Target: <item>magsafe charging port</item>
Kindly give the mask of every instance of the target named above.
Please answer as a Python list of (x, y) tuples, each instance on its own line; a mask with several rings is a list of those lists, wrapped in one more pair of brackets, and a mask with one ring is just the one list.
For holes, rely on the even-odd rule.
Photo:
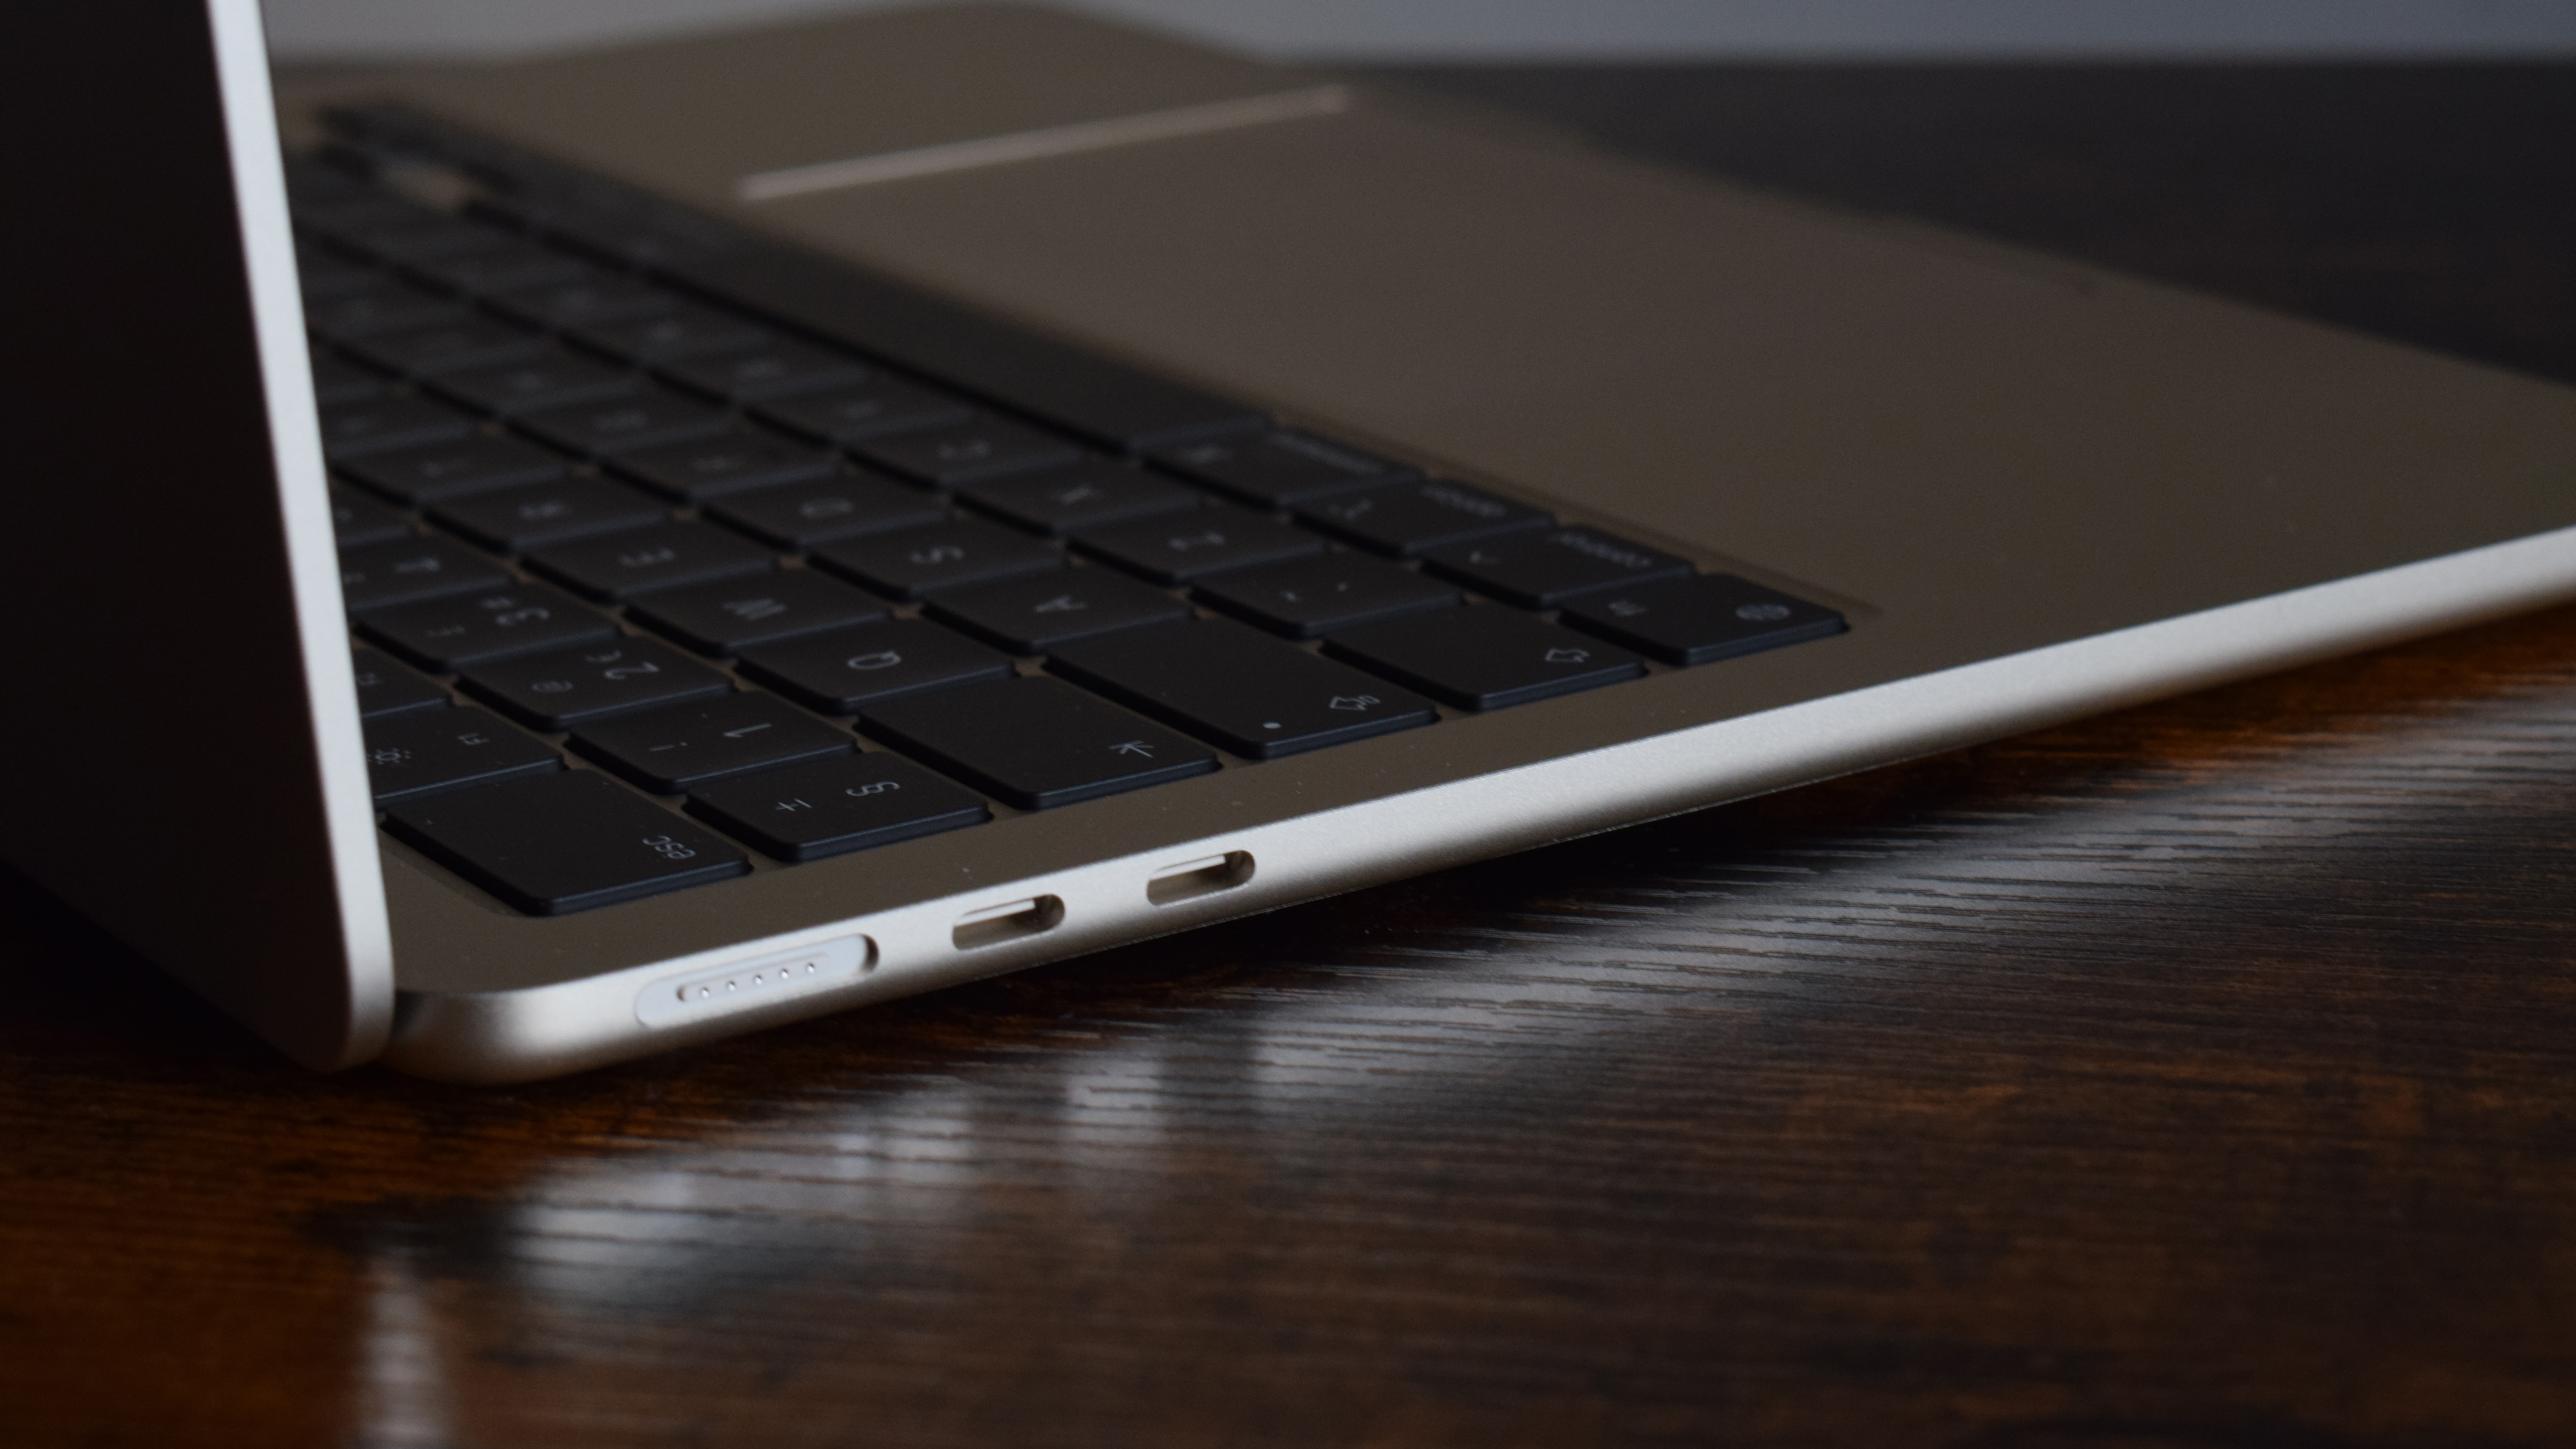
[(875, 969), (877, 954), (872, 939), (852, 935), (795, 952), (769, 955), (662, 979), (643, 988), (636, 1001), (636, 1016), (646, 1026), (657, 1026), (754, 1007), (857, 980)]

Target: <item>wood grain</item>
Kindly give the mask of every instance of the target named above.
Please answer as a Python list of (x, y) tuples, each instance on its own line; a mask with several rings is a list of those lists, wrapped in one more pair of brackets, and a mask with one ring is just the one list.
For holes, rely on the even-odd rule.
[[(0, 1442), (18, 1446), (1928, 1445), (1983, 1449), (2562, 1445), (2576, 1439), (2576, 610), (2560, 610), (582, 1079), (495, 1092), (293, 1070), (14, 876), (0, 893)], [(2569, 196), (2405, 191), (2516, 142), (2526, 184), (2567, 163), (2515, 127), (2576, 113), (2576, 71), (1797, 72), (1709, 69), (1429, 77), (1548, 109), (1614, 141), (1873, 205), (1872, 175), (1939, 192), (1923, 210), (2200, 281), (2342, 317), (2536, 366), (2576, 359)], [(2164, 165), (2155, 139), (2208, 126), (2214, 96), (2272, 125), (2260, 146)], [(2501, 216), (2556, 269), (2474, 275)]]

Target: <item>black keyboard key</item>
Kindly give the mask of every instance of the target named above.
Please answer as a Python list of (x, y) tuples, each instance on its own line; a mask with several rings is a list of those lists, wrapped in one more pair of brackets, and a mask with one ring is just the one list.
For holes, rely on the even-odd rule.
[(1104, 568), (1079, 568), (944, 590), (931, 599), (925, 610), (933, 616), (1022, 654), (1041, 654), (1060, 642), (1189, 617), (1189, 607), (1166, 593)]
[(484, 298), (486, 306), (543, 329), (565, 330), (645, 317), (676, 309), (680, 302), (670, 294), (634, 281), (593, 275), (579, 280), (492, 292)]
[(676, 259), (672, 265), (706, 286), (763, 307), (840, 329), (870, 351), (964, 386), (1121, 451), (1145, 451), (1203, 437), (1260, 429), (1268, 421), (1256, 412), (1018, 329), (934, 297), (815, 258), (786, 260), (772, 251), (748, 250), (732, 256), (712, 254)]
[(1224, 620), (1195, 620), (1070, 643), (1057, 650), (1048, 668), (1246, 757), (1275, 758), (1429, 724), (1438, 718), (1431, 702), (1353, 669)]
[(436, 287), (473, 296), (577, 284), (598, 276), (594, 269), (573, 258), (534, 244), (504, 239), (499, 243), (412, 265), (409, 270)]
[(1316, 501), (1297, 510), (1307, 521), (1360, 545), (1397, 556), (1414, 557), (1432, 549), (1470, 539), (1543, 528), (1555, 521), (1549, 514), (1465, 485), (1445, 480), (1419, 480)]
[(1055, 569), (1064, 565), (1064, 555), (1046, 543), (981, 520), (957, 519), (942, 523), (865, 536), (816, 546), (810, 555), (815, 562), (889, 596), (912, 599), (940, 589)]
[(1198, 586), (1197, 596), (1203, 601), (1294, 638), (1312, 638), (1375, 619), (1464, 601), (1456, 587), (1385, 560), (1351, 553), (1334, 554), (1232, 570), (1211, 577)]
[(721, 839), (594, 772), (569, 773), (466, 791), (400, 806), (388, 812), (386, 826), (392, 834), (525, 913), (561, 915), (745, 874), (748, 858)]
[(1587, 597), (1564, 608), (1563, 621), (1673, 664), (1695, 665), (1843, 633), (1847, 626), (1841, 614), (1730, 575), (1705, 575), (1657, 582)]
[(647, 528), (536, 548), (526, 554), (530, 566), (594, 598), (618, 602), (654, 590), (763, 572), (775, 565), (771, 553), (730, 532), (702, 523), (668, 522)]
[(1517, 705), (1638, 677), (1644, 673), (1643, 663), (1632, 654), (1518, 610), (1494, 605), (1476, 605), (1421, 614), (1363, 626), (1327, 638), (1327, 652), (1416, 687), (1445, 702), (1467, 709), (1485, 710)]
[(388, 389), (387, 380), (379, 374), (335, 354), (318, 348), (311, 354), (311, 368), (317, 404), (324, 407), (367, 401), (383, 395)]
[(502, 660), (462, 671), (466, 688), (543, 730), (565, 729), (588, 720), (727, 693), (731, 686), (726, 676), (660, 643), (630, 637), (576, 648)]
[(373, 500), (341, 488), (335, 487), (329, 490), (336, 540), (342, 550), (412, 537), (414, 531), (407, 519)]
[(543, 356), (548, 348), (544, 338), (490, 319), (467, 314), (428, 327), (393, 333), (348, 344), (351, 350), (386, 369), (419, 378), (527, 362)]
[(368, 611), (355, 620), (362, 633), (425, 667), (444, 673), (510, 656), (616, 638), (617, 628), (604, 616), (547, 586), (511, 581), (502, 586)]
[(886, 614), (878, 600), (848, 585), (809, 570), (781, 570), (749, 578), (664, 590), (636, 603), (630, 611), (635, 618), (702, 653), (727, 656), (749, 647), (878, 620)]
[(353, 665), (361, 717), (365, 720), (416, 710), (445, 707), (451, 701), (446, 689), (405, 669), (377, 650), (361, 647), (353, 650)]
[(670, 495), (695, 502), (744, 490), (833, 477), (839, 462), (830, 454), (777, 439), (739, 431), (731, 431), (661, 446), (619, 451), (606, 461), (611, 470)]
[(803, 549), (838, 539), (940, 522), (952, 516), (943, 502), (912, 487), (861, 476), (841, 474), (816, 481), (728, 494), (708, 505), (706, 512), (711, 516), (782, 548)]
[(989, 794), (1024, 809), (1047, 809), (1211, 772), (1219, 763), (1206, 748), (1063, 682), (1043, 677), (1015, 677), (898, 699), (870, 706), (861, 718), (868, 734), (923, 758)]
[(1324, 496), (1411, 477), (1414, 469), (1303, 432), (1281, 430), (1250, 437), (1207, 441), (1159, 451), (1152, 456), (1161, 465), (1268, 509), (1287, 509)]
[(499, 587), (508, 581), (508, 574), (492, 561), (459, 545), (439, 539), (413, 538), (349, 549), (340, 554), (345, 606), (351, 613), (473, 590)]
[(1144, 451), (1202, 437), (1261, 428), (1267, 420), (1247, 409), (1027, 332), (924, 293), (815, 258), (787, 260), (767, 251), (747, 251), (736, 256), (710, 256), (678, 263), (699, 282), (756, 304), (840, 329), (872, 352), (945, 379), (1122, 451)]
[(645, 383), (639, 375), (590, 358), (564, 353), (556, 353), (526, 362), (443, 375), (434, 385), (441, 392), (479, 410), (507, 416), (609, 401), (640, 392)]
[(1426, 554), (1426, 567), (1492, 597), (1529, 608), (1553, 608), (1577, 596), (1598, 590), (1690, 575), (1692, 566), (1685, 560), (1590, 528), (1565, 528), (1461, 544)]
[(851, 715), (876, 700), (1007, 676), (1013, 671), (1011, 658), (929, 622), (897, 618), (873, 625), (744, 649), (742, 672), (817, 711)]
[(731, 313), (685, 303), (657, 316), (627, 321), (594, 324), (573, 330), (570, 337), (581, 345), (633, 363), (657, 364), (761, 343), (767, 339), (766, 330)]
[(1137, 571), (1163, 584), (1187, 583), (1224, 570), (1326, 552), (1324, 539), (1268, 516), (1226, 508), (1086, 530), (1073, 541), (1084, 550)]
[(459, 707), (397, 714), (369, 721), (364, 729), (373, 799), (378, 806), (456, 788), (560, 771), (563, 767), (558, 751), (474, 707)]
[(434, 520), (491, 549), (510, 552), (580, 537), (640, 527), (665, 520), (669, 515), (669, 506), (634, 489), (600, 479), (568, 477), (556, 481), (479, 493), (439, 504), (430, 512)]
[(1078, 448), (1055, 436), (1005, 420), (987, 417), (950, 426), (853, 444), (854, 450), (867, 460), (896, 473), (942, 487), (1071, 464), (1082, 456)]
[(478, 435), (455, 441), (366, 455), (349, 461), (334, 460), (339, 471), (376, 491), (416, 507), (498, 488), (551, 481), (566, 474), (562, 459), (520, 440)]
[(1071, 467), (967, 485), (959, 489), (960, 499), (1030, 529), (1058, 537), (1091, 527), (1195, 509), (1203, 499), (1196, 491), (1141, 470), (1094, 460)]
[(367, 291), (353, 292), (309, 306), (304, 316), (308, 327), (312, 332), (344, 344), (382, 335), (444, 323), (469, 315), (449, 300), (386, 280)]
[(726, 413), (671, 392), (641, 392), (619, 399), (524, 414), (515, 419), (516, 426), (545, 441), (574, 452), (598, 456), (722, 436), (732, 431), (733, 424)]
[(554, 172), (556, 184), (485, 202), (517, 224), (561, 243), (620, 263), (667, 266), (737, 250), (740, 241), (713, 221), (678, 211), (676, 207), (620, 186), (562, 185), (572, 177)]
[(972, 410), (955, 398), (906, 383), (879, 378), (860, 385), (766, 401), (755, 407), (760, 416), (792, 431), (826, 442), (847, 444), (963, 422), (972, 416)]
[(320, 413), (321, 435), (325, 453), (334, 462), (466, 438), (476, 430), (474, 420), (424, 397), (399, 394), (324, 409)]
[(662, 793), (679, 793), (725, 776), (855, 752), (856, 742), (846, 731), (820, 723), (779, 699), (765, 695), (737, 693), (702, 702), (622, 716), (582, 726), (572, 733), (571, 747), (643, 787)]
[(512, 245), (510, 238), (490, 228), (435, 213), (421, 212), (410, 215), (389, 215), (384, 221), (372, 224), (341, 224), (332, 229), (337, 239), (383, 261), (411, 267), (484, 252), (505, 250)]
[(751, 402), (854, 386), (868, 379), (871, 369), (846, 356), (796, 342), (773, 339), (754, 346), (670, 362), (656, 369), (676, 384), (725, 400)]
[(761, 772), (691, 790), (689, 812), (783, 861), (808, 861), (982, 823), (992, 818), (984, 800), (899, 756), (881, 751)]

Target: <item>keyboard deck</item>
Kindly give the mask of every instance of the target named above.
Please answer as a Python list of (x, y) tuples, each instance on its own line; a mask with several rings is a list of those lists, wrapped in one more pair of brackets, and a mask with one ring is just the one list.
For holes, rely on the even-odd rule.
[(767, 862), (810, 861), (1551, 698), (1842, 632), (1839, 613), (1464, 483), (1439, 477), (1111, 365), (1031, 368), (1018, 396), (899, 366), (858, 338), (724, 301), (500, 211), (437, 211), (334, 165), (302, 160), (289, 183), (376, 802), (385, 830), (521, 911), (551, 916), (725, 879)]

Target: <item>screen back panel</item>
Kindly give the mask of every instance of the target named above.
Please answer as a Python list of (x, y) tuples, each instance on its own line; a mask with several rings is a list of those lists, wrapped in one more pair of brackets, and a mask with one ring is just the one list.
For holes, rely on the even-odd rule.
[(310, 389), (258, 14), (254, 0), (101, 0), (14, 12), (0, 103), (13, 142), (0, 164), (15, 204), (0, 252), (9, 276), (0, 393), (13, 446), (8, 521), (0, 529), (0, 611), (23, 625), (11, 648), (17, 689), (0, 717), (0, 747), (17, 766), (0, 823), (0, 846), (10, 860), (308, 1065), (345, 1066), (379, 1052), (392, 1014), (390, 952)]

